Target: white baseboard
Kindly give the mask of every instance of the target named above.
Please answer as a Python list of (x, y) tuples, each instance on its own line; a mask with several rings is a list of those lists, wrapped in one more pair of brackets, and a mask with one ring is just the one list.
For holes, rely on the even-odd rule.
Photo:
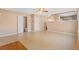
[(0, 35), (0, 37), (3, 37), (13, 35), (18, 34), (16, 33), (12, 33), (8, 34)]
[(77, 36), (78, 35), (74, 33), (64, 32), (52, 30), (48, 30), (46, 31), (53, 32), (65, 34), (73, 35)]

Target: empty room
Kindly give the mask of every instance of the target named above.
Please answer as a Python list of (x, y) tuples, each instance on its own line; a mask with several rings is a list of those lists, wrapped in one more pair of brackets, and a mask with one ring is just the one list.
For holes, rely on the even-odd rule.
[(78, 50), (79, 48), (79, 40), (78, 36), (79, 30), (79, 20), (78, 22), (79, 18), (79, 9), (77, 8), (0, 8), (0, 50)]

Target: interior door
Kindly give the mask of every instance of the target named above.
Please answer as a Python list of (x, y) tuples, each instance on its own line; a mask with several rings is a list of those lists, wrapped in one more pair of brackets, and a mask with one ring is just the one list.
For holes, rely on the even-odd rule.
[(23, 31), (23, 16), (18, 16), (18, 33), (22, 33)]

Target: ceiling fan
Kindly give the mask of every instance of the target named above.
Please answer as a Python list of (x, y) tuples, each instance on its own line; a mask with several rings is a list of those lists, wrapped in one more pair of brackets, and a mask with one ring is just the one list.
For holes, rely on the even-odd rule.
[(36, 13), (41, 13), (39, 14), (43, 13), (47, 13), (48, 11), (48, 9), (46, 8), (37, 8), (33, 9), (36, 10)]
[(38, 11), (44, 12), (48, 12), (48, 9), (44, 8), (38, 8)]

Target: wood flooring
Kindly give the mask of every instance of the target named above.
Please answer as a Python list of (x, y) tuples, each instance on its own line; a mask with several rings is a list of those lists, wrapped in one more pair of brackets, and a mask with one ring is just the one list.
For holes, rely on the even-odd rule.
[(14, 42), (3, 46), (0, 46), (0, 50), (28, 50), (18, 41)]
[(78, 36), (65, 33), (61, 33), (55, 32), (46, 31), (44, 32), (26, 32), (16, 35), (14, 35), (3, 37), (0, 38), (0, 50), (28, 50), (26, 49), (31, 50), (79, 50), (79, 45)]

